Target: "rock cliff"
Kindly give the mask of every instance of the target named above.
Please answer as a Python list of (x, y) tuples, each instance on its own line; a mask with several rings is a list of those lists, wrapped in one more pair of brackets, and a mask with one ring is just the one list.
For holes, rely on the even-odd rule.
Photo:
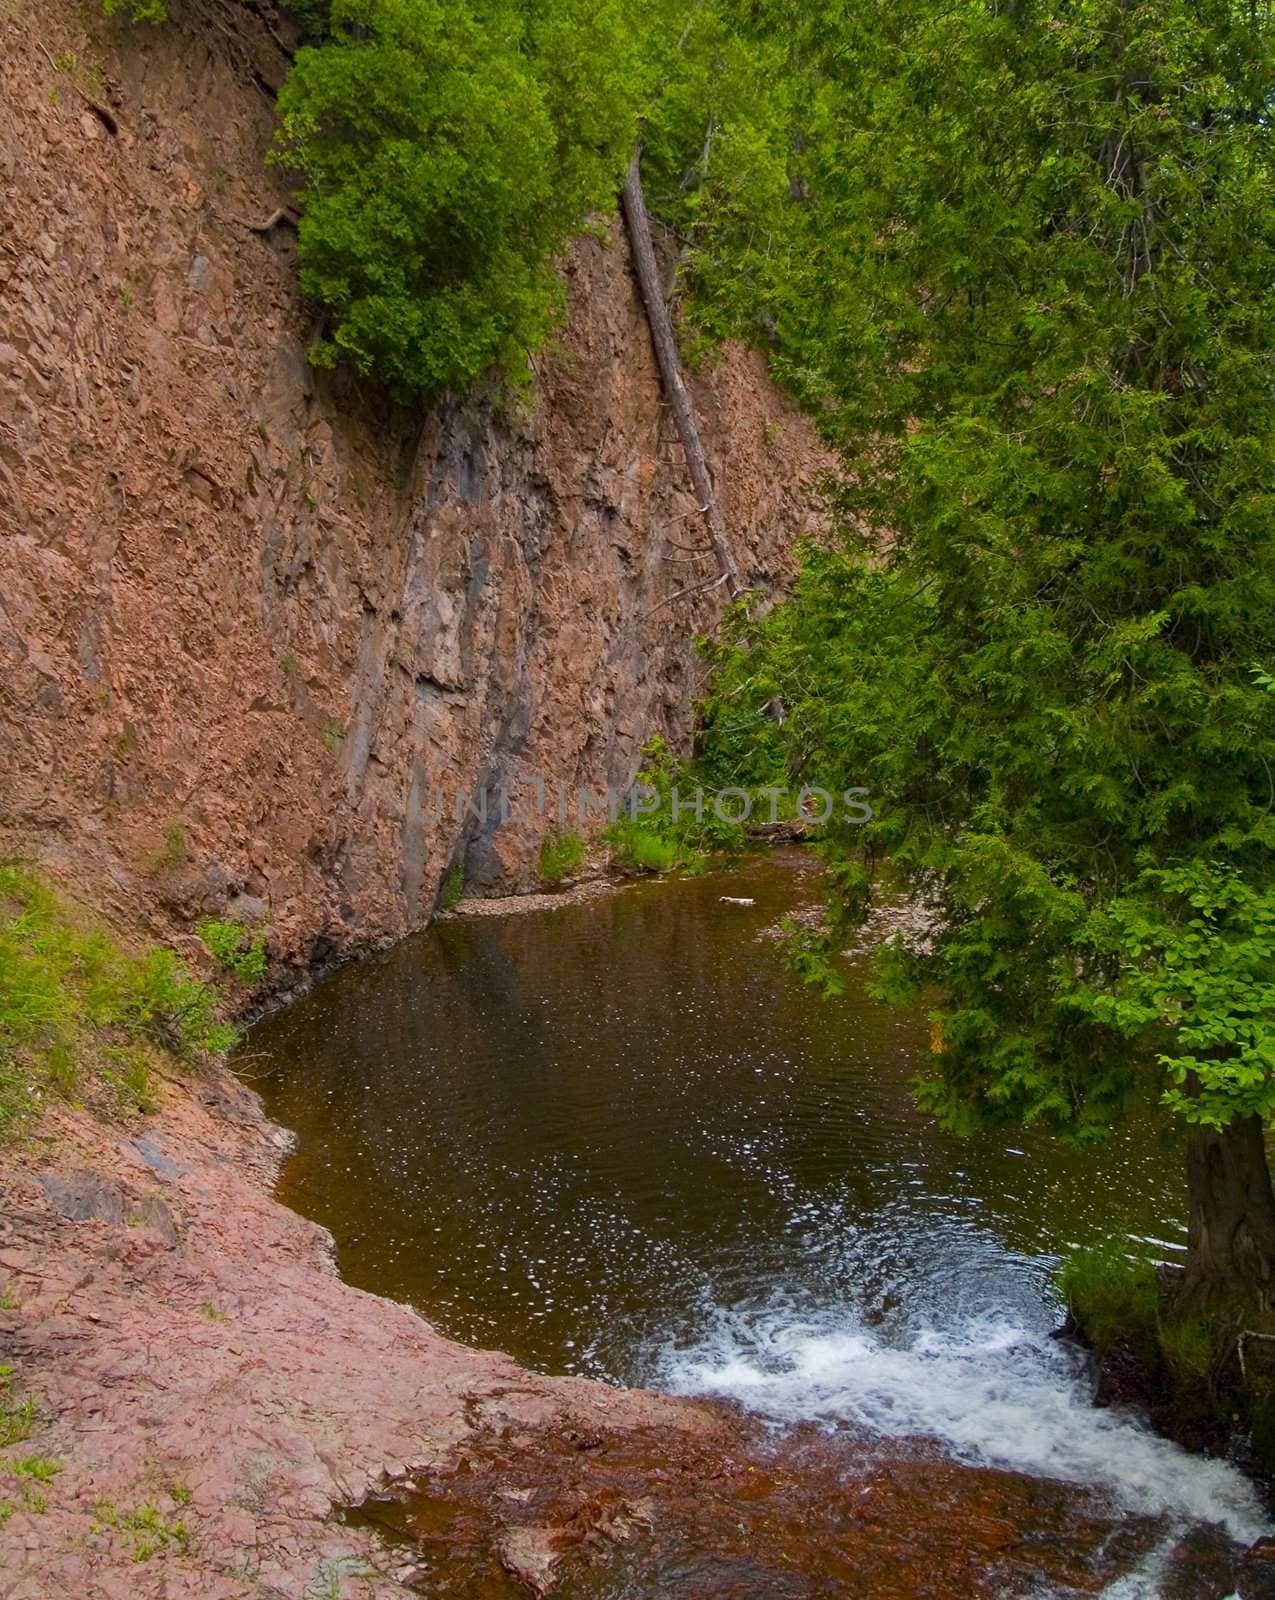
[[(415, 415), (351, 378), (317, 374), (305, 361), (314, 316), (296, 290), (295, 233), (285, 225), (254, 231), (286, 198), (286, 185), (264, 165), (285, 58), (259, 7), (179, 0), (163, 29), (111, 25), (71, 0), (2, 8), (0, 171), (0, 821), (9, 847), (32, 852), (120, 920), (166, 937), (228, 907), (269, 915), (275, 960), (305, 966), (421, 925), (436, 905), (442, 876), (460, 861), (471, 893), (531, 887), (542, 833), (529, 780), (595, 791), (630, 780), (643, 742), (657, 731), (684, 748), (698, 679), (692, 637), (715, 623), (721, 590), (659, 604), (714, 567), (676, 547), (702, 543), (680, 449), (666, 417), (622, 235), (581, 241), (568, 262), (569, 316), (522, 407), (448, 404)], [(810, 482), (823, 463), (812, 433), (767, 381), (760, 357), (728, 347), (695, 389), (740, 569), (762, 589), (784, 582), (792, 543), (816, 517)], [(522, 799), (523, 820), (457, 814), (458, 796), (506, 786)]]

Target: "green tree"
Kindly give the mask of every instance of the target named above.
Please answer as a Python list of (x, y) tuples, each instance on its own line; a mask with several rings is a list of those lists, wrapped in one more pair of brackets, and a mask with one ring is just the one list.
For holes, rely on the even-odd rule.
[(421, 0), (333, 0), (328, 42), (301, 51), (279, 98), (278, 159), (301, 173), (301, 287), (330, 311), (330, 323), (311, 353), (320, 365), (344, 361), (405, 393), (466, 389), (494, 368), (517, 383), (526, 375), (527, 356), (548, 334), (562, 294), (552, 258), (598, 207), (610, 210), (632, 142), (643, 81), (636, 37), (618, 0), (586, 6), (579, 0), (494, 0), (487, 5)]
[[(716, 762), (779, 766), (808, 782), (869, 784), (877, 820), (832, 841), (840, 917), (861, 915), (882, 852), (934, 906), (935, 938), (926, 948), (885, 952), (882, 988), (896, 998), (941, 993), (932, 1067), (919, 1089), (923, 1104), (956, 1128), (1027, 1120), (1075, 1137), (1097, 1137), (1148, 1094), (1165, 1098), (1187, 1123), (1190, 1224), (1186, 1303), (1247, 1312), (1275, 1296), (1275, 1210), (1261, 1132), (1275, 1109), (1275, 701), (1261, 672), (1275, 648), (1275, 200), (1270, 102), (1275, 63), (1269, 7), (1221, 0), (1074, 0), (1066, 6), (906, 0), (894, 8), (811, 13), (791, 34), (817, 112), (801, 195), (770, 209), (765, 256), (727, 220), (700, 235), (709, 273), (747, 287), (768, 310), (779, 368), (811, 403), (848, 464), (836, 498), (847, 533), (844, 548), (809, 552), (794, 601), (721, 645), (705, 740)], [(862, 530), (890, 528), (885, 548)]]

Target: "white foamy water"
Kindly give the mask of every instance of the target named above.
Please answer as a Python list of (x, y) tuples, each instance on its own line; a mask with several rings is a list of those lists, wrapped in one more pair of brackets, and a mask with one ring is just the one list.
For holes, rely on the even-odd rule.
[(1095, 1487), (1125, 1512), (1222, 1525), (1235, 1540), (1248, 1543), (1270, 1528), (1244, 1476), (1225, 1463), (1189, 1455), (1124, 1413), (1092, 1407), (1088, 1382), (1071, 1351), (1039, 1332), (993, 1316), (973, 1319), (944, 1330), (918, 1330), (890, 1344), (849, 1316), (794, 1320), (790, 1309), (716, 1315), (710, 1332), (692, 1348), (663, 1350), (659, 1358), (660, 1384), (675, 1393), (726, 1398), (775, 1423), (845, 1424), (888, 1438), (932, 1437), (954, 1460)]

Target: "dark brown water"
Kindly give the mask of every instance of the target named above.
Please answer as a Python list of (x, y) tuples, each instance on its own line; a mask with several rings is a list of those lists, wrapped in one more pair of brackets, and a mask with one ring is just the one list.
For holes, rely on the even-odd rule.
[[(319, 985), (310, 997), (252, 1032), (240, 1066), (300, 1143), (283, 1176), (281, 1198), (331, 1228), (348, 1281), (406, 1301), (454, 1337), (507, 1350), (533, 1367), (729, 1397), (779, 1426), (810, 1420), (874, 1437), (929, 1437), (953, 1459), (1098, 1486), (1115, 1506), (1252, 1532), (1259, 1521), (1246, 1485), (1223, 1464), (1192, 1461), (1123, 1418), (1089, 1407), (1087, 1374), (1049, 1334), (1058, 1319), (1049, 1276), (1062, 1249), (1123, 1231), (1171, 1257), (1183, 1244), (1180, 1157), (1150, 1121), (1085, 1154), (1030, 1136), (949, 1137), (916, 1111), (908, 1086), (921, 1067), (929, 1021), (871, 1003), (853, 964), (846, 996), (824, 1003), (787, 973), (766, 928), (816, 891), (807, 867), (767, 857), (730, 876), (635, 886), (590, 904), (525, 915), (447, 922)], [(754, 897), (750, 908), (721, 904), (722, 893)]]

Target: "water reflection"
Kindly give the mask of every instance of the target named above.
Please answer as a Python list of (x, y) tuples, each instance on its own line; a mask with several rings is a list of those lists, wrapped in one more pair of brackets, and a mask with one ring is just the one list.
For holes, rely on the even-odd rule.
[(301, 1135), (282, 1185), (284, 1199), (332, 1228), (347, 1279), (412, 1303), (456, 1337), (500, 1345), (537, 1367), (631, 1380), (649, 1378), (660, 1347), (692, 1339), (707, 1314), (782, 1287), (797, 1300), (820, 1305), (851, 1299), (867, 1323), (905, 1326), (996, 1310), (1046, 1327), (1049, 1265), (1059, 1249), (1122, 1228), (1178, 1246), (1182, 1202), (1178, 1166), (1153, 1127), (1125, 1131), (1096, 1156), (1018, 1134), (957, 1141), (917, 1114), (909, 1090), (928, 1037), (924, 1015), (889, 1011), (864, 997), (858, 966), (845, 996), (826, 1003), (788, 975), (763, 930), (815, 889), (809, 874), (773, 858), (752, 863), (724, 887), (755, 898), (753, 908), (721, 905), (721, 879), (637, 886), (600, 901), (543, 914), (447, 923), (326, 981), (311, 997), (253, 1032), (251, 1069), (273, 1115)]

